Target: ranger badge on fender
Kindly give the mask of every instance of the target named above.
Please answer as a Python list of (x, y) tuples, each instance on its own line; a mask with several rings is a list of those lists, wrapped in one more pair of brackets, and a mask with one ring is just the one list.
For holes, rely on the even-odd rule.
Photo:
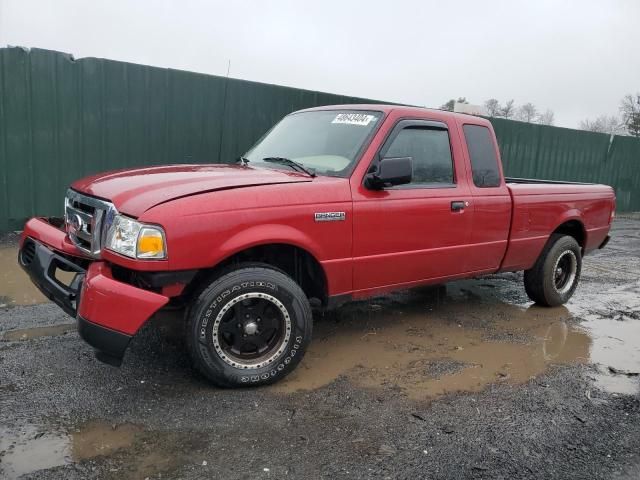
[(345, 221), (346, 216), (345, 212), (315, 212), (315, 222), (341, 221)]

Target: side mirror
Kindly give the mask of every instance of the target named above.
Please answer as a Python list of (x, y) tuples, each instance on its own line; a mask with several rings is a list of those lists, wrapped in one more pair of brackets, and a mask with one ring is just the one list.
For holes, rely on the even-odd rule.
[(377, 171), (367, 174), (365, 178), (365, 187), (376, 190), (389, 186), (406, 184), (411, 182), (413, 169), (412, 164), (412, 157), (399, 157), (397, 158), (384, 158), (379, 161)]

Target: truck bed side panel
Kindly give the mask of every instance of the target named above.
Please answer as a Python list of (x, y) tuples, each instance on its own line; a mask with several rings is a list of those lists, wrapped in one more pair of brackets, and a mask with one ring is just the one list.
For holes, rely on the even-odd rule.
[(602, 185), (536, 184), (508, 184), (513, 200), (513, 219), (508, 249), (501, 268), (504, 271), (517, 271), (531, 268), (540, 254), (550, 235), (564, 223), (573, 220), (579, 221), (583, 226), (585, 238), (583, 249), (587, 253), (598, 247), (606, 237), (610, 228), (611, 216), (615, 202), (614, 192), (610, 187)]

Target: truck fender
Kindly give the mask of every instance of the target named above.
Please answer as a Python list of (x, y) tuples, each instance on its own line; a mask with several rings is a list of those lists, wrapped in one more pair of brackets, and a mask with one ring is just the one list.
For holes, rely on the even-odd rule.
[(549, 233), (549, 237), (554, 232), (561, 228), (565, 224), (569, 222), (573, 221), (577, 222), (580, 226), (582, 231), (583, 239), (583, 243), (582, 247), (586, 246), (587, 238), (587, 233), (585, 225), (584, 218), (582, 212), (576, 209), (570, 209), (563, 213), (554, 223), (554, 227)]
[(256, 246), (274, 244), (286, 244), (294, 246), (306, 251), (319, 261), (322, 260), (321, 249), (317, 242), (301, 231), (288, 225), (276, 224), (261, 224), (245, 229), (233, 236), (217, 247), (220, 257), (216, 259), (215, 264), (239, 252)]

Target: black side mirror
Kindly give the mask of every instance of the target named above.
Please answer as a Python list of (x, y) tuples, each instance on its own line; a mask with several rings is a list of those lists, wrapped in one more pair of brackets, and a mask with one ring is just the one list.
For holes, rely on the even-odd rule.
[(387, 186), (401, 185), (406, 184), (411, 182), (413, 169), (412, 164), (412, 157), (400, 157), (396, 158), (384, 158), (379, 161), (377, 171), (367, 174), (365, 178), (365, 186), (370, 189), (381, 189)]

